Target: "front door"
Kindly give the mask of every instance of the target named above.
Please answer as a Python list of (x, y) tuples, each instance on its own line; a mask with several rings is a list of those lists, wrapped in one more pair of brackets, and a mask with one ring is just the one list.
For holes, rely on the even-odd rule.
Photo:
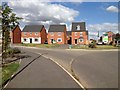
[(68, 41), (68, 44), (71, 44), (71, 36)]
[(51, 43), (53, 44), (54, 39), (51, 39)]
[(77, 44), (77, 39), (75, 39), (75, 44)]
[(30, 43), (32, 43), (32, 38), (30, 38)]

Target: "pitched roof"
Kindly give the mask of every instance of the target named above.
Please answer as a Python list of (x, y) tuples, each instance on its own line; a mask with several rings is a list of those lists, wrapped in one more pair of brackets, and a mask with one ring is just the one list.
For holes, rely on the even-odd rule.
[(22, 33), (23, 32), (40, 32), (44, 26), (45, 25), (26, 25), (23, 29)]
[[(75, 32), (86, 31), (86, 29), (85, 22), (73, 22), (72, 25), (72, 30), (70, 31)], [(80, 26), (80, 30), (77, 30), (77, 26), (79, 25)]]
[(22, 30), (20, 29), (19, 25), (16, 25), (11, 31), (13, 32), (17, 27), (21, 30), (20, 31)]
[(71, 35), (71, 31), (68, 31), (66, 32), (68, 37), (69, 36)]
[(64, 31), (66, 27), (66, 25), (50, 25), (48, 33), (49, 32), (64, 32)]

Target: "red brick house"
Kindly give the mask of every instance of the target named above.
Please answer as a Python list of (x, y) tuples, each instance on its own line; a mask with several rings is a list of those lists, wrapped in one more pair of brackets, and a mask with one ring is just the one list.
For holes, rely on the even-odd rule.
[(114, 33), (110, 31), (106, 32), (108, 35), (108, 43), (109, 43), (114, 40), (114, 36), (113, 38)]
[(88, 31), (86, 29), (85, 22), (73, 22), (72, 25), (71, 35), (72, 37), (72, 44), (77, 44), (84, 45), (88, 43)]
[(11, 31), (10, 32), (11, 42), (14, 44), (21, 43), (21, 30), (19, 26), (18, 25)]
[(46, 30), (44, 26), (45, 25), (26, 25), (23, 30), (21, 36), (22, 43), (27, 43), (40, 44), (44, 44), (47, 40), (47, 35)]
[(62, 44), (66, 44), (67, 42), (66, 29), (66, 25), (50, 25), (48, 33), (48, 44), (54, 44), (52, 43)]

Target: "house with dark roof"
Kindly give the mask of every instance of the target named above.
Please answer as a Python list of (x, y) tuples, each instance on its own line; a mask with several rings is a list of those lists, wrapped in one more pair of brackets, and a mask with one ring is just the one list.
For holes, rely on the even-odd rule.
[(48, 44), (54, 44), (52, 43), (62, 44), (66, 44), (67, 43), (66, 30), (66, 25), (50, 25), (48, 32)]
[(84, 45), (88, 43), (88, 30), (87, 32), (85, 22), (73, 22), (72, 25), (71, 35), (72, 37), (72, 44), (79, 44)]
[(47, 40), (47, 35), (46, 30), (44, 26), (45, 25), (26, 25), (23, 29), (21, 36), (21, 39), (23, 43), (27, 43), (40, 44), (44, 44)]

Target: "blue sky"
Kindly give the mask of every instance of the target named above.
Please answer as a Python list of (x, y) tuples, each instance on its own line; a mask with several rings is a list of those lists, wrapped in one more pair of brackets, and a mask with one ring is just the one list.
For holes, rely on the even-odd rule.
[(75, 18), (75, 21), (79, 21), (83, 20), (87, 22), (89, 24), (105, 23), (106, 22), (113, 23), (117, 23), (118, 21), (118, 13), (114, 12), (110, 12), (106, 11), (106, 8), (112, 5), (113, 6), (114, 6), (118, 7), (118, 3), (116, 2), (85, 2), (79, 3), (63, 2), (55, 2), (52, 4), (60, 4), (62, 5), (78, 11), (79, 11), (79, 15)]

